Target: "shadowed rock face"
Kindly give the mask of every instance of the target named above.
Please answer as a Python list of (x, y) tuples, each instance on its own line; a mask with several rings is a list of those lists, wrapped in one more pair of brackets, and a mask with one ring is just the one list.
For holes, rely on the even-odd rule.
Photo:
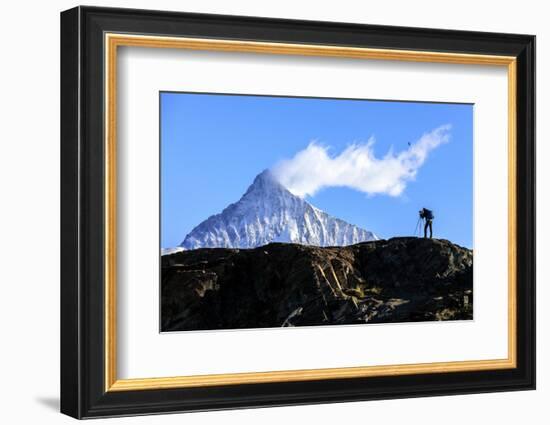
[(161, 304), (161, 331), (255, 328), (293, 326), (330, 325), (472, 319), (473, 257), (472, 251), (455, 245), (448, 241), (411, 238), (394, 238), (341, 247), (319, 247), (281, 243), (274, 243), (257, 248), (244, 250), (217, 248), (184, 251), (162, 257)]

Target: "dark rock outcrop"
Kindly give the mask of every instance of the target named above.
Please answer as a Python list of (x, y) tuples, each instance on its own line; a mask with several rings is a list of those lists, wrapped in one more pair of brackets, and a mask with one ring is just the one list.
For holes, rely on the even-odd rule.
[(472, 319), (473, 252), (445, 240), (409, 238), (394, 238), (342, 247), (318, 247), (293, 244), (274, 243), (257, 248), (244, 250), (219, 248), (184, 251), (162, 257), (161, 302), (161, 331), (253, 328), (293, 326), (330, 325)]

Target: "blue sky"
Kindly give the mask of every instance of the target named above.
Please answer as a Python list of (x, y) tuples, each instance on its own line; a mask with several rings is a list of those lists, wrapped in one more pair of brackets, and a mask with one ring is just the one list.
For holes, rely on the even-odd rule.
[(376, 158), (383, 158), (391, 147), (396, 154), (407, 149), (425, 134), (443, 125), (451, 124), (450, 141), (434, 148), (398, 197), (385, 194), (369, 194), (349, 187), (329, 186), (305, 197), (310, 203), (332, 215), (374, 232), (381, 238), (413, 235), (419, 209), (426, 206), (435, 212), (434, 237), (448, 239), (463, 246), (472, 247), (473, 233), (473, 106), (461, 104), (273, 97), (177, 93), (160, 94), (161, 110), (161, 247), (176, 247), (196, 225), (240, 198), (258, 173), (296, 155), (313, 141), (326, 148), (331, 157), (338, 155), (351, 144), (365, 144), (372, 137), (376, 139), (373, 149)]

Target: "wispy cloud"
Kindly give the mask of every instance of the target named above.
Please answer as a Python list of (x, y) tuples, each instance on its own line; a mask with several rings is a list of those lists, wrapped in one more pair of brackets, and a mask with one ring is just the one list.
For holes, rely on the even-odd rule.
[(365, 193), (369, 195), (382, 194), (393, 196), (401, 195), (409, 182), (414, 180), (419, 169), (425, 162), (430, 152), (450, 140), (450, 125), (444, 125), (422, 135), (416, 142), (409, 144), (409, 148), (395, 154), (391, 148), (381, 159), (375, 156), (373, 148), (375, 141), (372, 137), (367, 143), (350, 145), (338, 155), (332, 156), (328, 153), (328, 148), (312, 141), (306, 148), (299, 152), (292, 158), (281, 161), (273, 167), (272, 171), (278, 180), (294, 194), (303, 197), (309, 195), (313, 195), (321, 189), (329, 187), (348, 187)]

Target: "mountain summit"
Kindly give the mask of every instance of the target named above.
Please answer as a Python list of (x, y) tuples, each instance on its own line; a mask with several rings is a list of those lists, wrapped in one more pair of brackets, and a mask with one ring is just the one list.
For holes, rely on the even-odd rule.
[(320, 246), (345, 246), (378, 239), (372, 232), (365, 230), (334, 217), (316, 208), (303, 199), (294, 195), (278, 182), (269, 170), (265, 170), (257, 176), (252, 184), (238, 202), (230, 205), (219, 214), (210, 217), (201, 223), (188, 234), (180, 246), (185, 249), (210, 248), (254, 248), (273, 242), (281, 242)]

